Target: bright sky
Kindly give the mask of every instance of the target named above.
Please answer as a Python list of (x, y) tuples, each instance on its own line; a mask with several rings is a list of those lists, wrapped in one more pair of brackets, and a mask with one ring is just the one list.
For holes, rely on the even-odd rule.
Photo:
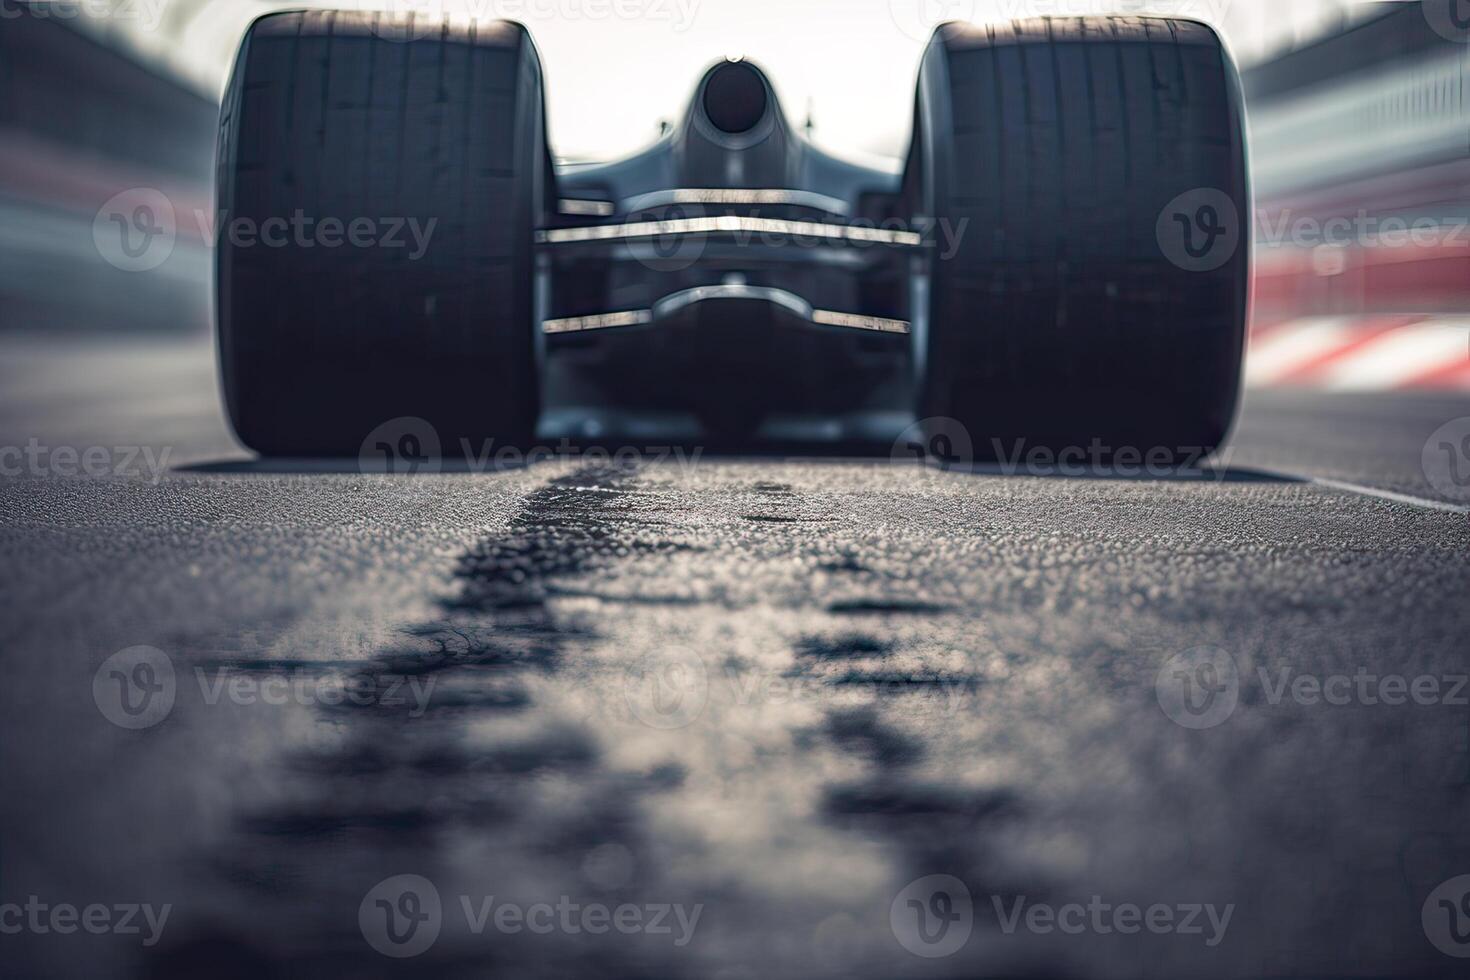
[[(435, 12), (516, 19), (527, 25), (535, 38), (546, 70), (553, 150), (560, 156), (604, 159), (638, 149), (654, 138), (659, 120), (680, 114), (702, 69), (725, 54), (744, 54), (769, 71), (789, 115), (799, 123), (812, 109), (818, 143), (845, 155), (899, 155), (906, 139), (918, 60), (932, 25), (945, 20), (995, 20), (1013, 17), (1110, 13), (1163, 13), (1202, 19), (1220, 26), (1243, 63), (1365, 10), (1356, 0), (318, 0), (317, 5)], [(117, 14), (92, 25), (162, 62), (207, 91), (219, 92), (240, 32), (256, 12), (301, 2), (221, 0), (90, 0), (116, 6)]]

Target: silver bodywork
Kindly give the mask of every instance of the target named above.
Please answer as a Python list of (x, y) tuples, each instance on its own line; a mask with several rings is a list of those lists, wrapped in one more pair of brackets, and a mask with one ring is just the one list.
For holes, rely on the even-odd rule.
[[(592, 406), (678, 415), (726, 434), (753, 434), (773, 418), (876, 410), (906, 404), (912, 260), (926, 245), (911, 222), (900, 175), (843, 161), (819, 150), (789, 124), (764, 73), (742, 61), (717, 64), (700, 80), (685, 115), (650, 148), (620, 162), (563, 169), (556, 178), (555, 213), (537, 234), (541, 273), (552, 283), (539, 317), (547, 343), (549, 409), (568, 406), (567, 417), (585, 416)], [(732, 79), (763, 99), (749, 129), (731, 133), (716, 123)]]

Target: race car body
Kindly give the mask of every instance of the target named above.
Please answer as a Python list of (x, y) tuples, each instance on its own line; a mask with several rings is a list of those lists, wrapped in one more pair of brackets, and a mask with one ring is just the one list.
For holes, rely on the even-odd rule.
[(543, 68), (527, 31), (512, 23), (423, 22), (354, 11), (275, 13), (256, 22), (245, 39), (222, 110), (219, 199), (226, 212), (261, 220), (277, 213), (415, 215), (438, 230), (418, 258), (382, 250), (269, 250), (222, 244), (218, 263), (221, 360), (231, 418), (243, 442), (267, 454), (350, 454), (387, 419), (412, 417), (433, 430), (441, 447), (497, 440), (519, 446), (554, 433), (599, 440), (659, 430), (682, 442), (746, 447), (772, 441), (882, 441), (919, 419), (923, 433), (953, 450), (957, 431), (973, 456), (1004, 456), (1015, 443), (1198, 456), (1223, 442), (1236, 411), (1245, 323), (1250, 240), (1243, 118), (1236, 69), (1213, 29), (1190, 21), (1142, 18), (1061, 18), (939, 28), (919, 67), (910, 151), (891, 171), (859, 166), (818, 150), (783, 112), (770, 78), (745, 59), (719, 60), (694, 85), (687, 109), (646, 151), (605, 165), (557, 165), (546, 137)]
[(552, 286), (547, 296), (548, 401), (572, 430), (611, 410), (651, 413), (687, 439), (698, 434), (697, 424), (722, 441), (760, 436), (763, 424), (790, 433), (871, 418), (871, 414), (908, 406), (909, 266), (924, 244), (903, 214), (900, 175), (846, 163), (818, 150), (790, 126), (767, 76), (748, 62), (727, 60), (711, 68), (699, 82), (686, 114), (655, 146), (623, 162), (567, 170), (558, 176), (557, 215), (536, 236)]

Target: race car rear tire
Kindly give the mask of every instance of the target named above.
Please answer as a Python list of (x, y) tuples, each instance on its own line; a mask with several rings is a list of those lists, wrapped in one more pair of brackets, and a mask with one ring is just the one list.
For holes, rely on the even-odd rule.
[(927, 264), (929, 301), (915, 318), (914, 345), (919, 417), (953, 445), (953, 425), (962, 425), (978, 458), (1013, 458), (1039, 447), (1101, 460), (1124, 450), (1174, 459), (1195, 459), (1225, 442), (1238, 406), (1248, 302), (1250, 226), (1242, 100), (1236, 68), (1216, 33), (1204, 24), (1170, 19), (1099, 17), (1042, 19), (986, 26), (946, 24), (935, 33), (922, 63), (907, 184), (917, 213), (940, 223)]
[(352, 456), (375, 451), (368, 435), (384, 428), (413, 436), (410, 446), (429, 454), (529, 445), (539, 412), (538, 327), (534, 320), (532, 242), (549, 172), (540, 63), (526, 30), (514, 23), (456, 23), (338, 10), (275, 13), (254, 21), (243, 41), (223, 103), (218, 147), (217, 314), (222, 379), (229, 417), (240, 440), (263, 455)]

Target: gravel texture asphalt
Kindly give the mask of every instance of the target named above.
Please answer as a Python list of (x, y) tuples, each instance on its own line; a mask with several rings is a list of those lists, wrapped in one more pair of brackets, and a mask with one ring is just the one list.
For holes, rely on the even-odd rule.
[[(1459, 875), (1470, 875), (1470, 492), (1433, 465), (1442, 425), (1470, 415), (1470, 401), (1425, 396), (1252, 394), (1223, 470), (1178, 479), (1064, 478), (960, 472), (876, 459), (672, 457), (624, 468), (581, 457), (499, 472), (388, 476), (329, 466), (202, 465), (244, 459), (221, 420), (207, 348), (10, 343), (0, 369), (0, 445), (98, 447), (122, 470), (121, 446), (170, 451), (155, 480), (141, 451), (122, 477), (60, 477), (60, 461), (0, 479), (0, 650), (7, 682), (0, 690), (0, 895), (28, 924), (1, 939), (19, 976), (435, 975), (1212, 977), (1463, 976)], [(136, 932), (64, 933), (47, 906), (141, 905)]]

